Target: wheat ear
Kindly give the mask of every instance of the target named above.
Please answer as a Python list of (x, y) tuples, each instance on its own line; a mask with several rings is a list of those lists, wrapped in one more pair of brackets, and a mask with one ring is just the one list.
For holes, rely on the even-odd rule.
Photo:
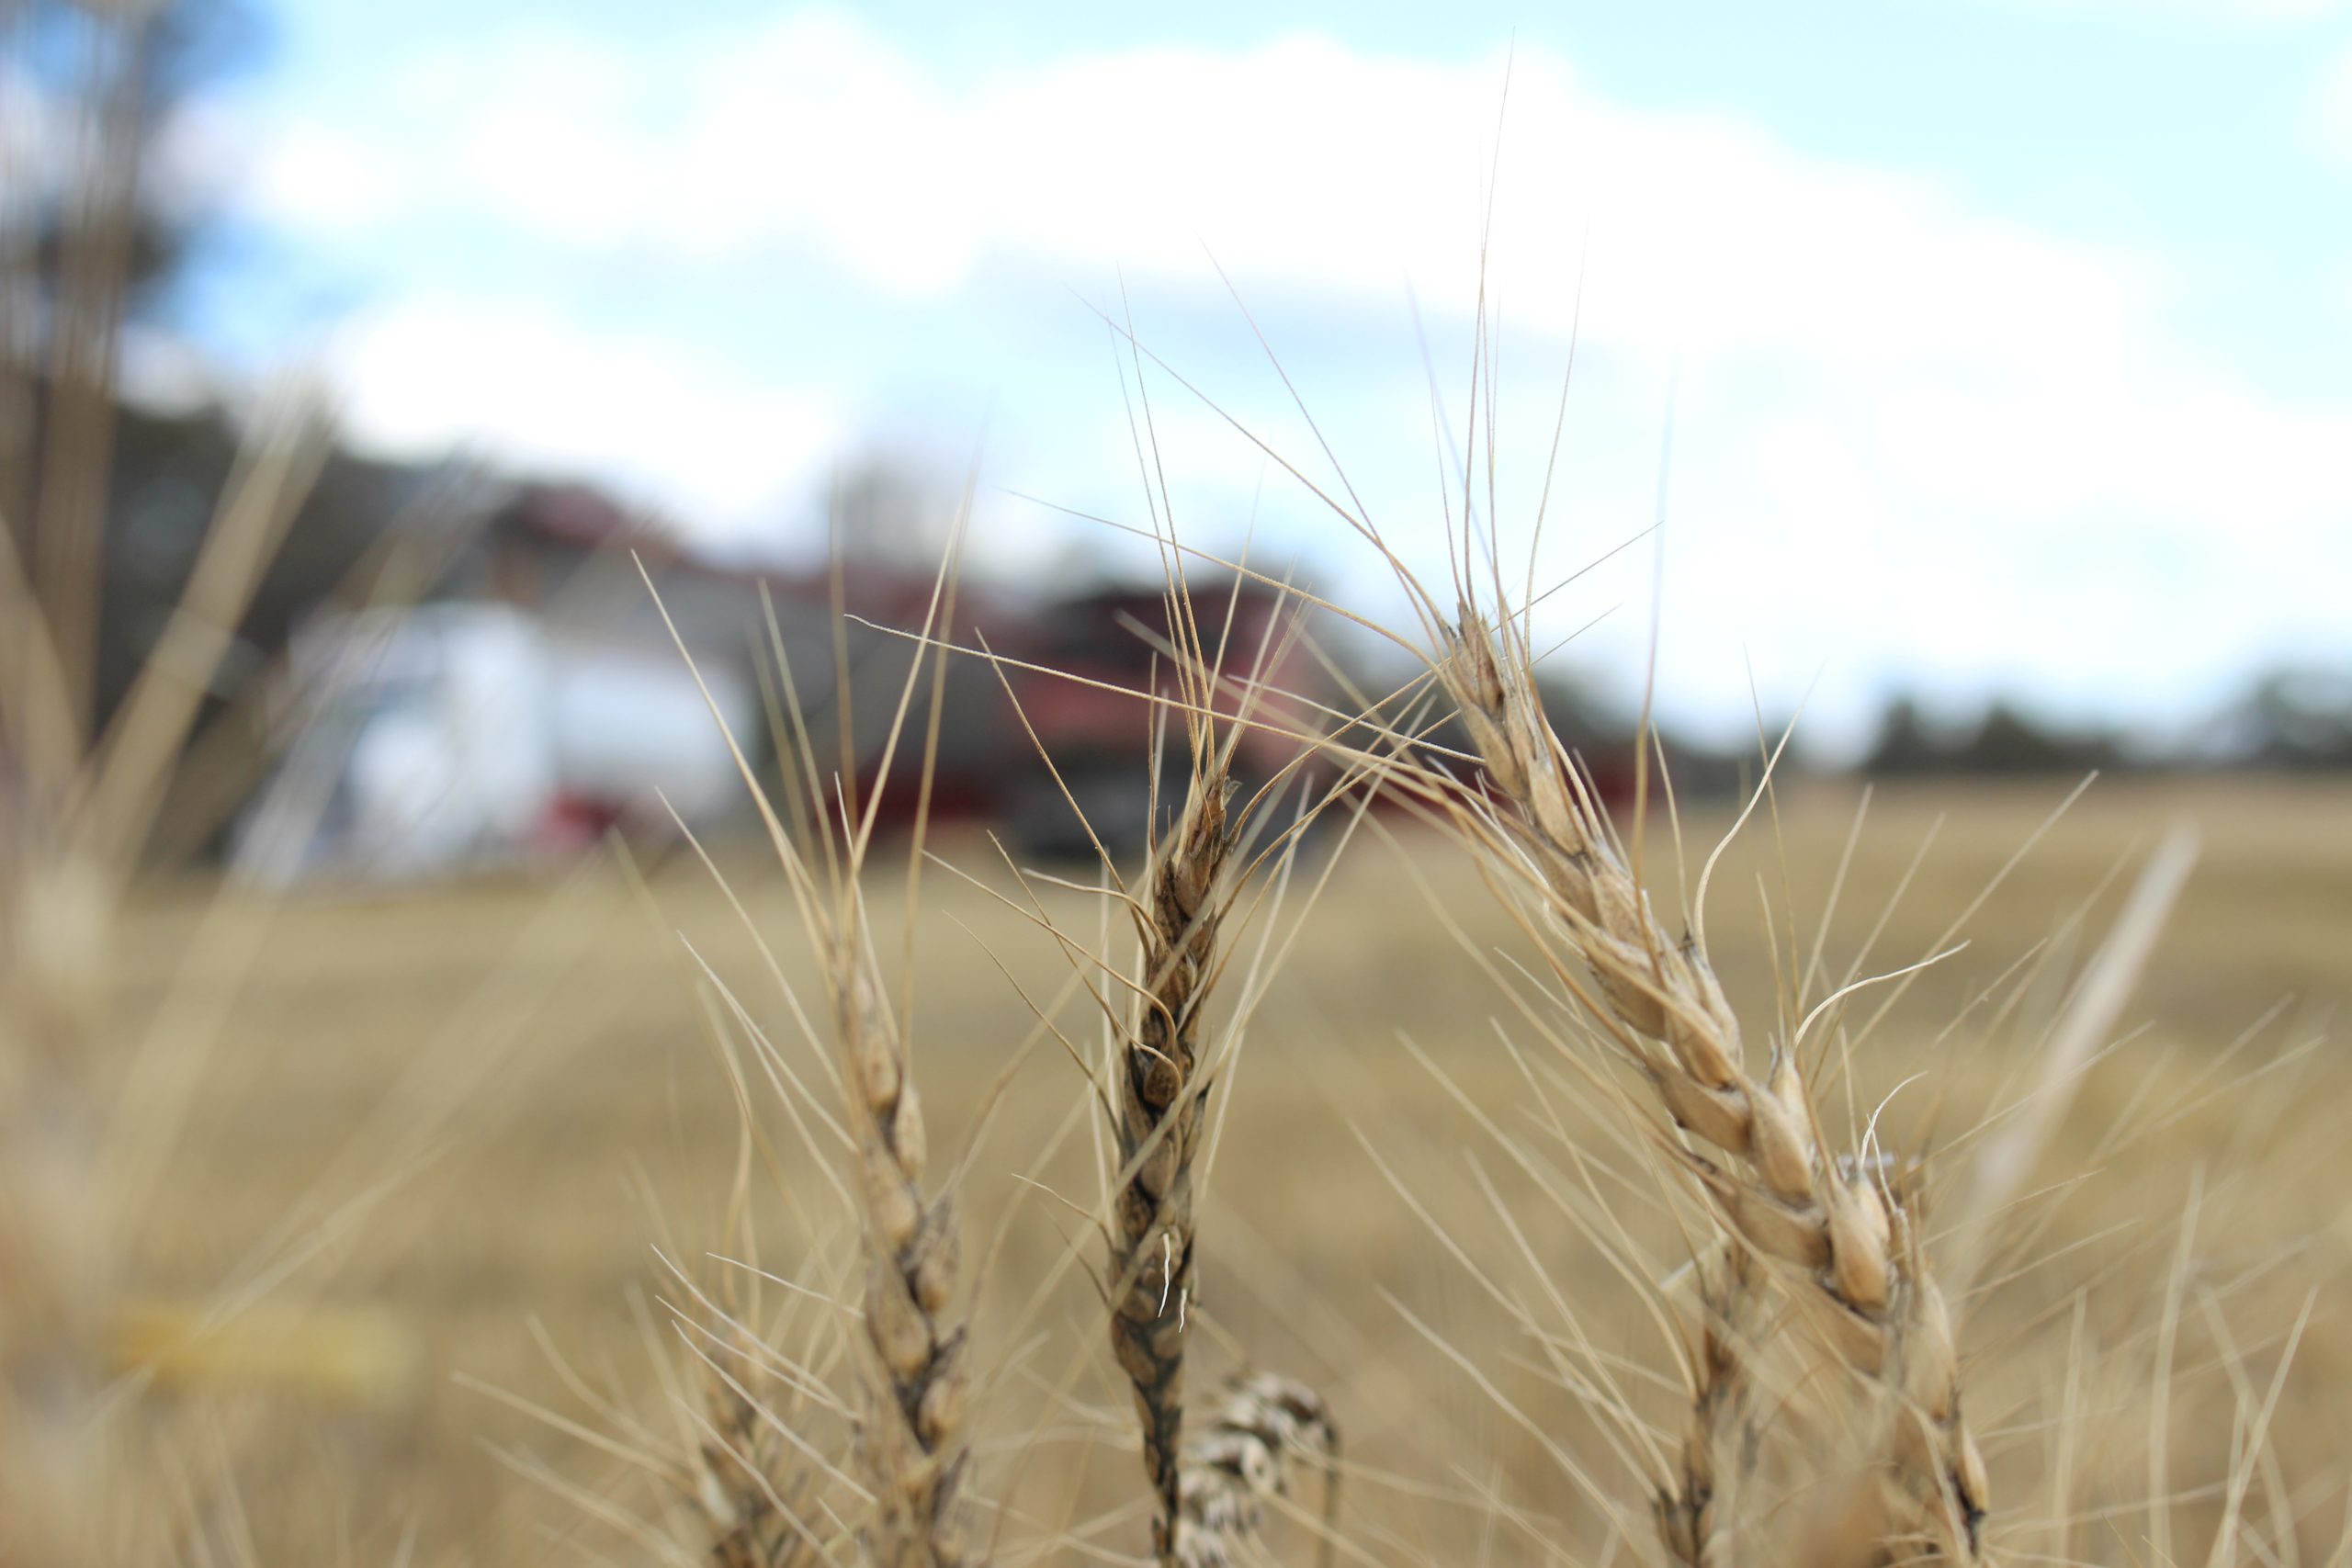
[(819, 1555), (822, 1546), (803, 1523), (813, 1513), (819, 1476), (786, 1448), (774, 1416), (764, 1412), (739, 1380), (719, 1375), (716, 1364), (703, 1382), (705, 1431), (695, 1449), (689, 1496), (708, 1535), (707, 1557), (718, 1568), (792, 1568)]
[(1116, 1079), (1116, 1145), (1124, 1179), (1113, 1201), (1110, 1272), (1114, 1293), (1110, 1327), (1114, 1354), (1135, 1390), (1147, 1473), (1156, 1495), (1155, 1552), (1163, 1563), (1174, 1562), (1181, 1510), (1184, 1357), (1194, 1272), (1193, 1168), (1205, 1139), (1208, 1082), (1204, 1077), (1198, 1026), (1216, 976), (1220, 925), (1228, 893), (1224, 874), (1237, 834), (1227, 810), (1230, 787), (1221, 757), (1198, 749), (1179, 826), (1156, 856), (1136, 919), (1141, 939), (1141, 987)]
[(1893, 1401), (1889, 1457), (1890, 1521), (1896, 1533), (1924, 1533), (1956, 1561), (1979, 1562), (1987, 1489), (1982, 1457), (1961, 1410), (1957, 1351), (1945, 1303), (1920, 1254), (1914, 1218), (1863, 1162), (1832, 1159), (1821, 1149), (1813, 1104), (1793, 1050), (1776, 1048), (1764, 1082), (1747, 1075), (1738, 1024), (1696, 934), (1675, 938), (1664, 930), (1542, 712), (1523, 649), (1505, 650), (1498, 632), (1466, 604), (1458, 626), (1444, 629), (1440, 671), (1501, 805), (1491, 812), (1465, 805), (1463, 818), (1489, 846), (1532, 869), (1566, 938), (1598, 981), (1596, 1007), (1677, 1123), (1728, 1157), (1719, 1161), (1693, 1153), (1684, 1156), (1738, 1235), (1795, 1280), (1797, 1293), (1848, 1365)]
[(1746, 1451), (1754, 1445), (1747, 1416), (1753, 1389), (1747, 1361), (1750, 1329), (1757, 1307), (1753, 1256), (1734, 1240), (1724, 1245), (1721, 1261), (1713, 1269), (1698, 1266), (1701, 1318), (1691, 1352), (1691, 1392), (1678, 1473), (1660, 1490), (1655, 1503), (1661, 1539), (1673, 1562), (1688, 1568), (1720, 1568), (1731, 1559), (1726, 1545), (1732, 1501), (1725, 1489), (1751, 1469)]
[(862, 919), (853, 913), (832, 933), (830, 981), (848, 1108), (861, 1167), (867, 1257), (864, 1325), (883, 1377), (880, 1393), (861, 1430), (861, 1446), (877, 1503), (869, 1550), (883, 1568), (953, 1568), (966, 1561), (956, 1495), (967, 1454), (964, 1438), (966, 1380), (961, 1359), (965, 1330), (954, 1318), (959, 1256), (958, 1232), (947, 1194), (926, 1202), (922, 1185), (926, 1152), (924, 1123), (904, 1047), (874, 975), (874, 959)]
[(1256, 1373), (1236, 1378), (1201, 1436), (1187, 1447), (1182, 1471), (1176, 1557), (1184, 1568), (1223, 1568), (1243, 1559), (1244, 1548), (1257, 1536), (1268, 1499), (1289, 1495), (1294, 1457), (1317, 1457), (1324, 1471), (1325, 1531), (1321, 1560), (1329, 1562), (1338, 1499), (1339, 1432), (1322, 1398), (1306, 1385), (1271, 1374)]
[[(861, 810), (854, 761), (836, 777), (838, 815), (820, 815), (815, 746), (778, 638), (778, 682), (790, 714), (783, 739), (795, 754), (809, 810), (802, 824), (824, 850), (820, 862), (795, 843), (731, 734), (641, 562), (639, 570), (682, 658), (697, 682), (777, 853), (820, 966), (828, 996), (841, 1093), (857, 1164), (865, 1268), (863, 1322), (876, 1380), (858, 1437), (861, 1465), (875, 1507), (862, 1547), (877, 1568), (959, 1568), (967, 1559), (958, 1493), (970, 1452), (966, 1432), (965, 1326), (957, 1320), (960, 1235), (949, 1192), (926, 1200), (922, 1184), (928, 1143), (904, 1032), (905, 1007), (893, 1010), (882, 977), (861, 886), (876, 817), (925, 661), (912, 661)], [(951, 614), (965, 513), (960, 511), (923, 619), (925, 639)], [(835, 703), (850, 735), (849, 666), (836, 646)], [(926, 761), (916, 806), (914, 868), (928, 822), (930, 772)], [(943, 695), (936, 660), (924, 756), (934, 756)], [(837, 570), (834, 612), (837, 626), (844, 615)]]

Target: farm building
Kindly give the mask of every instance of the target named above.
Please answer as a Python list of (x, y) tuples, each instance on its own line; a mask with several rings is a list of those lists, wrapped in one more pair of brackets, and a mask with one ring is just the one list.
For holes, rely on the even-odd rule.
[[(769, 716), (779, 654), (820, 745), (820, 775), (850, 793), (881, 763), (934, 588), (932, 575), (867, 558), (842, 574), (839, 617), (831, 576), (754, 573), (702, 559), (600, 494), (572, 486), (518, 488), (458, 554), (426, 603), (412, 610), (322, 611), (290, 641), (291, 705), (325, 717), (316, 743), (339, 748), (329, 786), (293, 846), (262, 809), (249, 810), (238, 852), (280, 876), (322, 871), (401, 875), (570, 853), (613, 829), (639, 837), (722, 828), (748, 806), (728, 736), (767, 780), (776, 776)], [(1157, 707), (1132, 695), (1167, 681), (1165, 611), (1156, 591), (1108, 588), (1039, 602), (966, 581), (943, 637), (967, 651), (946, 660), (932, 806), (935, 817), (994, 822), (1029, 852), (1089, 853), (1072, 799), (1107, 844), (1131, 851), (1144, 837)], [(1278, 596), (1248, 583), (1231, 597), (1227, 668), (1295, 691), (1307, 665), (1277, 629)], [(1250, 731), (1238, 756), (1243, 777), (1270, 779), (1294, 753), (1276, 736)], [(930, 715), (927, 699), (910, 713), (900, 759), (910, 761)], [(903, 820), (914, 796), (902, 789), (884, 803)], [(844, 689), (854, 718), (845, 735), (834, 715)], [(1230, 585), (1203, 589), (1223, 615)]]

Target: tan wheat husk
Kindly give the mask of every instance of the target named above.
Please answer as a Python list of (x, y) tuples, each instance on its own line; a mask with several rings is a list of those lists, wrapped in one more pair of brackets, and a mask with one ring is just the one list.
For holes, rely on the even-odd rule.
[(1888, 1431), (1882, 1520), (1863, 1531), (1869, 1538), (1921, 1535), (1958, 1562), (1977, 1562), (1988, 1495), (1983, 1460), (1961, 1409), (1959, 1360), (1947, 1307), (1918, 1247), (1917, 1219), (1868, 1165), (1828, 1156), (1795, 1050), (1778, 1047), (1761, 1081), (1748, 1074), (1738, 1023), (1696, 937), (1666, 931), (1541, 711), (1524, 656), (1469, 605), (1445, 633), (1439, 674), (1457, 706), (1497, 801), (1462, 806), (1460, 815), (1482, 843), (1524, 865), (1543, 888), (1548, 911), (1598, 984), (1588, 997), (1675, 1122), (1724, 1157), (1681, 1156), (1732, 1230), (1787, 1278), (1818, 1332), (1883, 1404)]

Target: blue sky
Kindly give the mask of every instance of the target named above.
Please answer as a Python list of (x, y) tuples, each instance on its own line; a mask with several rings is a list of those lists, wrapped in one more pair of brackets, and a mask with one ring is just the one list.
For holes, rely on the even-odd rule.
[[(983, 451), (982, 544), (1004, 570), (1047, 571), (1116, 544), (1011, 493), (1142, 522), (1146, 512), (1110, 338), (1089, 307), (1126, 301), (1144, 342), (1321, 483), (1330, 468), (1225, 290), (1213, 254), (1277, 349), (1364, 503), (1417, 562), (1436, 564), (1464, 406), (1487, 170), (1497, 168), (1487, 276), (1501, 304), (1496, 528), (1518, 558), (1535, 511), (1580, 275), (1579, 350), (1538, 573), (1560, 578), (1648, 525), (1670, 389), (1676, 412), (1665, 547), (1629, 551), (1553, 602), (1561, 630), (1603, 617), (1570, 655), (1619, 686), (1639, 679), (1653, 601), (1662, 605), (1661, 700), (1720, 731), (1743, 722), (1751, 676), (1776, 709), (1810, 689), (1824, 734), (1851, 737), (1890, 686), (1917, 684), (1956, 705), (2005, 690), (2072, 716), (2178, 723), (2262, 663), (2352, 650), (2352, 9), (2318, 0), (1954, 0), (1953, 4), (1241, 6), (303, 4), (280, 5), (268, 62), (227, 87), (195, 132), (230, 221), (187, 320), (199, 340), (248, 374), (297, 360), (326, 366), (361, 443), (413, 455), (463, 442), (526, 465), (600, 476), (739, 554), (804, 542), (829, 464), (882, 446), (922, 450), (950, 468)], [(1379, 606), (1379, 563), (1216, 414), (1155, 374), (1150, 389), (1180, 526), (1199, 542), (1296, 558), (1320, 586)], [(1455, 434), (1432, 435), (1432, 385)]]

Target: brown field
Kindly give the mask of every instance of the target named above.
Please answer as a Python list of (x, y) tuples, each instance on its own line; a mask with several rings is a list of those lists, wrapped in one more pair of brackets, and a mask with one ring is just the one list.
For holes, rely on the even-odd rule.
[[(653, 1246), (709, 1280), (741, 1122), (708, 1021), (729, 1014), (679, 936), (793, 1059), (811, 1063), (757, 946), (706, 873), (683, 854), (651, 874), (650, 903), (609, 863), (554, 880), (293, 899), (266, 913), (215, 907), (200, 883), (146, 889), (130, 916), (119, 967), (127, 1013), (153, 1012), (202, 921), (255, 920), (250, 970), (198, 974), (230, 1018), (140, 1251), (157, 1303), (206, 1299), (306, 1193), (334, 1217), (330, 1245), (247, 1324), (254, 1344), (181, 1370), (269, 1437), (236, 1446), (248, 1526), (264, 1560), (509, 1562), (648, 1555), (522, 1468), (534, 1464), (650, 1519), (652, 1494), (614, 1479), (622, 1461), (478, 1386), (597, 1426), (541, 1347), (657, 1413), (667, 1278)], [(1626, 1398), (1668, 1427), (1670, 1398), (1629, 1368), (1672, 1369), (1657, 1327), (1615, 1277), (1579, 1215), (1536, 1189), (1564, 1156), (1545, 1126), (1583, 1127), (1584, 1078), (1480, 968), (1531, 952), (1459, 852), (1412, 829), (1386, 828), (1347, 846), (1251, 1022), (1208, 1181), (1201, 1303), (1213, 1368), (1249, 1354), (1323, 1391), (1348, 1441), (1351, 1561), (1453, 1560), (1464, 1540), (1494, 1561), (1546, 1561), (1547, 1517), (1592, 1513), (1577, 1472), (1627, 1498), (1627, 1530), (1646, 1525), (1641, 1490), (1507, 1302), (1627, 1366)], [(2094, 1166), (2038, 1240), (2041, 1268), (2011, 1280), (1963, 1330), (1973, 1407), (2001, 1490), (2015, 1497), (2048, 1371), (2013, 1342), (2065, 1326), (2075, 1284), (2092, 1282), (2078, 1333), (2122, 1323), (2173, 1256), (2191, 1190), (2202, 1192), (2174, 1398), (2175, 1486), (2223, 1473), (2237, 1439), (2232, 1380), (2267, 1389), (2288, 1325), (2311, 1303), (2257, 1491), (2286, 1551), (2324, 1557), (2342, 1520), (2352, 1326), (2343, 1120), (2352, 1070), (2325, 1035), (2352, 993), (2352, 788), (2275, 782), (2100, 783), (1963, 926), (1969, 947), (1920, 976), (1851, 1059), (1859, 1117), (1900, 1086), (1880, 1123), (1893, 1145), (1957, 1146), (2020, 1067), (2143, 854), (2176, 818), (2201, 826), (2200, 867), (2126, 1018), (2134, 1030), (2090, 1077), (2049, 1168)], [(914, 1048), (942, 1169), (993, 1078), (1019, 1065), (963, 1184), (968, 1260), (980, 1264), (981, 1465), (1022, 1517), (1010, 1534), (1073, 1560), (1136, 1561), (1146, 1550), (1132, 1423), (1084, 1270), (1096, 1179), (1079, 1073), (1022, 998), (1052, 1009), (1070, 970), (996, 895), (933, 868), (920, 896)], [(2065, 792), (2040, 784), (1881, 790), (1863, 822), (1824, 951), (1833, 976), (1853, 962), (1923, 844), (1926, 852), (1866, 962), (1886, 970), (1921, 958)], [(1724, 982), (1759, 1043), (1771, 1000), (1792, 928), (1808, 962), (1858, 799), (1849, 786), (1804, 784), (1757, 818), (1716, 876), (1707, 926)], [(808, 1152), (763, 1088), (751, 1100), (775, 1159), (752, 1188), (765, 1267), (801, 1278), (792, 1204), (822, 1205)], [(751, 918), (805, 995), (816, 989), (781, 880), (748, 843), (721, 857)], [(2124, 1432), (2116, 1497), (2146, 1468), (2134, 1391), (2089, 1389)], [(1673, 1237), (1619, 1158), (1647, 1257), (1672, 1261)], [(2099, 1136), (2134, 1097), (2159, 1132), (2112, 1149)], [(877, 931), (898, 931), (904, 884), (896, 863), (873, 887)], [(985, 841), (958, 839), (941, 852), (1001, 892)], [(2145, 1551), (2136, 1516), (2086, 1549), (2111, 1561)], [(1284, 911), (1255, 927), (1288, 935), (1320, 864), (1301, 866)], [(1088, 898), (1057, 893), (1049, 907), (1069, 930), (1095, 929)], [(2288, 1067), (2223, 1094), (2220, 1086), (2314, 1040)], [(1692, 863), (1726, 818), (1712, 808), (1688, 825)], [(1065, 998), (1057, 1017), (1091, 1049), (1095, 1026)]]

